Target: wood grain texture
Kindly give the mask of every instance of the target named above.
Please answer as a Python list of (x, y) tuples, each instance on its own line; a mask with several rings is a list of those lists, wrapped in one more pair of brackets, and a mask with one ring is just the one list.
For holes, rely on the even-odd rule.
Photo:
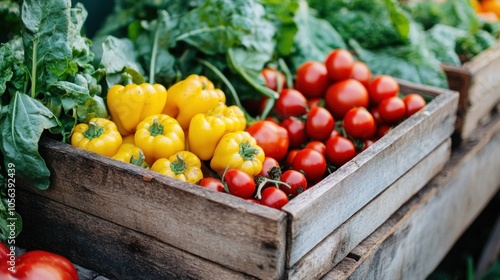
[(362, 241), (381, 225), (397, 210), (416, 193), (440, 171), (448, 161), (451, 153), (451, 139), (448, 139), (400, 178), (392, 185), (374, 199), (340, 226), (291, 268), (287, 270), (289, 279), (315, 279), (325, 274), (341, 261)]
[(420, 112), (409, 118), (352, 160), (337, 170), (319, 183), (284, 206), (283, 210), (290, 214), (290, 225), (288, 235), (287, 267), (291, 267), (338, 227), (409, 170), (453, 134), (458, 96), (456, 92), (442, 90), (437, 92), (433, 87), (419, 86), (409, 83), (401, 83), (401, 89), (403, 93), (414, 92), (430, 95), (434, 94), (435, 98)]
[(24, 226), (22, 234), (17, 239), (21, 246), (30, 250), (38, 249), (47, 250), (63, 255), (73, 262), (109, 278), (122, 280), (133, 279), (256, 279), (253, 277), (242, 274), (164, 243), (153, 237), (126, 228), (30, 192), (19, 190), (18, 210), (24, 219)]
[(458, 150), (454, 151), (450, 160), (443, 171), (369, 237), (353, 250), (351, 254), (357, 261), (353, 262), (351, 258), (344, 260), (322, 279), (425, 279), (435, 268), (460, 236), (473, 221), (500, 188), (500, 130), (500, 116), (496, 116), (490, 124), (475, 133), (475, 137), (463, 144)]
[(45, 191), (37, 191), (32, 186), (26, 189), (53, 200), (125, 227), (154, 237), (165, 243), (236, 270), (266, 279), (280, 278), (284, 272), (286, 237), (286, 214), (278, 210), (253, 204), (233, 196), (212, 191), (168, 177), (128, 164), (87, 152), (53, 140), (46, 139), (41, 141), (41, 153), (47, 162), (52, 175), (50, 188)]

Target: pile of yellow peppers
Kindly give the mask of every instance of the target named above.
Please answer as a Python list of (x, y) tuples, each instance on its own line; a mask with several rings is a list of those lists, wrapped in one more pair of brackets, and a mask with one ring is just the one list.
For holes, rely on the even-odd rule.
[(171, 86), (168, 90), (162, 85), (145, 83), (141, 84), (114, 85), (108, 91), (106, 100), (111, 119), (95, 118), (86, 123), (80, 123), (75, 127), (71, 140), (72, 145), (86, 150), (149, 169), (186, 182), (196, 183), (209, 174), (203, 174), (204, 164), (209, 164), (211, 170), (221, 174), (228, 168), (237, 168), (254, 177), (260, 172), (265, 155), (252, 136), (245, 131), (247, 121), (244, 112), (237, 106), (227, 106), (224, 92), (214, 87), (213, 83), (204, 76), (193, 74)]

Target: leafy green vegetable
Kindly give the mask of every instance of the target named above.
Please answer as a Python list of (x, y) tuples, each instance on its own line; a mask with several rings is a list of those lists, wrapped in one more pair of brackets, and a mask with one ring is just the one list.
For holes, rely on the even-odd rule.
[(65, 0), (44, 1), (24, 0), (22, 4), (22, 36), (17, 36), (0, 47), (0, 87), (1, 91), (0, 124), (0, 147), (5, 165), (12, 162), (16, 167), (18, 176), (28, 179), (39, 189), (49, 188), (49, 179), (50, 173), (43, 159), (38, 152), (38, 143), (43, 131), (48, 131), (67, 141), (75, 125), (93, 116), (107, 117), (107, 111), (101, 96), (101, 86), (99, 81), (106, 73), (101, 69), (95, 70), (93, 63), (94, 55), (90, 49), (90, 40), (80, 35), (88, 13), (80, 3), (71, 8), (71, 1)]
[[(16, 212), (14, 207), (15, 203), (15, 198), (9, 196), (9, 193), (13, 194), (8, 191), (8, 179), (3, 177), (2, 173), (0, 173), (0, 242), (4, 242), (8, 239), (13, 237), (17, 237), (20, 233), (22, 229), (22, 217)], [(10, 222), (13, 222), (15, 228), (11, 228)], [(11, 234), (14, 229), (14, 235)], [(12, 174), (11, 172), (7, 174)], [(14, 199), (14, 201), (11, 200)]]
[(21, 28), (20, 15), (21, 14), (19, 6), (19, 0), (0, 0), (0, 25), (2, 28), (0, 31), (0, 43), (5, 42), (13, 38), (19, 32)]

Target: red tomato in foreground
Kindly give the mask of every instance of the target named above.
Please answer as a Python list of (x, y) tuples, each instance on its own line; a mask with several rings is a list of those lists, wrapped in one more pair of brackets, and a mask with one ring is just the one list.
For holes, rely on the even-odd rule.
[(344, 49), (335, 49), (328, 54), (324, 62), (328, 73), (329, 78), (333, 81), (338, 81), (348, 79), (351, 75), (352, 70), (354, 63), (354, 59), (352, 55), (348, 50)]
[(216, 178), (210, 177), (204, 177), (206, 178), (202, 178), (198, 183), (198, 185), (207, 189), (209, 189), (220, 192), (225, 192), (224, 185), (222, 181)]
[(308, 99), (317, 98), (323, 96), (327, 87), (329, 83), (328, 73), (326, 67), (323, 63), (316, 61), (308, 61), (299, 66), (296, 72), (296, 77), (294, 87), (296, 89), (304, 95)]
[(421, 95), (417, 94), (407, 94), (403, 99), (406, 109), (405, 117), (409, 117), (420, 110), (426, 106), (426, 102), (424, 98)]
[(387, 75), (378, 75), (371, 80), (368, 86), (368, 90), (371, 102), (374, 104), (379, 104), (383, 100), (392, 97), (396, 96), (399, 92), (400, 89), (397, 80), (391, 76)]
[(307, 143), (304, 148), (309, 148), (317, 151), (323, 154), (324, 156), (326, 147), (323, 141), (314, 140)]
[(349, 79), (334, 83), (328, 88), (325, 96), (325, 100), (328, 108), (335, 118), (343, 118), (347, 111), (355, 107), (367, 107), (369, 104), (369, 96), (365, 86), (358, 81), (353, 79)]
[(276, 123), (268, 120), (261, 120), (253, 123), (248, 126), (245, 130), (253, 137), (254, 137), (258, 145), (263, 149), (266, 156), (271, 157), (277, 160), (277, 161), (281, 161), (286, 155), (288, 151), (289, 145), (289, 138), (287, 130)]
[(326, 156), (327, 160), (336, 166), (336, 167), (340, 167), (353, 158), (356, 154), (356, 149), (354, 143), (349, 139), (342, 136), (336, 136), (328, 139), (326, 143)]
[(286, 79), (285, 75), (277, 70), (277, 69), (266, 67), (261, 72), (261, 76), (262, 76), (267, 87), (275, 91), (279, 90), (278, 89), (278, 78), (281, 84), (281, 89), (284, 89), (286, 86)]
[(328, 138), (335, 127), (335, 121), (333, 117), (330, 112), (326, 109), (322, 107), (315, 107), (311, 108), (307, 115), (307, 119), (305, 123), (305, 129), (306, 133), (311, 139), (320, 141), (324, 140)]
[(4, 244), (0, 244), (1, 248), (0, 249), (1, 256), (0, 257), (0, 279), (5, 280), (78, 280), (79, 277), (75, 268), (69, 260), (62, 256), (50, 252), (38, 250), (28, 252), (14, 259), (15, 268), (15, 272), (10, 271), (11, 264), (9, 262), (12, 260), (9, 255), (10, 251)]
[(307, 112), (308, 102), (302, 93), (294, 89), (283, 89), (280, 93), (278, 98), (274, 106), (275, 111), (279, 117), (283, 118), (292, 117), (290, 116), (298, 117), (306, 114)]
[(325, 157), (320, 152), (310, 149), (302, 149), (297, 152), (293, 159), (292, 164), (292, 169), (303, 172), (306, 177), (308, 181), (316, 181), (322, 179), (327, 167)]
[(237, 169), (228, 169), (225, 173), (222, 180), (226, 183), (229, 193), (233, 195), (245, 199), (253, 198), (252, 197), (256, 191), (256, 184), (253, 177), (242, 171)]
[(293, 117), (289, 117), (284, 120), (280, 123), (280, 126), (284, 127), (287, 131), (289, 136), (289, 148), (291, 149), (300, 147), (303, 143), (305, 143), (308, 137), (305, 130), (305, 123), (301, 119)]
[(286, 193), (281, 190), (281, 189), (274, 187), (269, 187), (261, 191), (261, 193), (260, 204), (277, 209), (281, 209), (282, 207), (288, 203), (289, 199)]
[(368, 66), (363, 62), (359, 61), (355, 61), (352, 68), (349, 78), (357, 80), (362, 83), (367, 88), (369, 84), (372, 76), (372, 73)]
[(343, 121), (343, 125), (345, 130), (347, 134), (355, 138), (362, 139), (367, 139), (372, 138), (376, 131), (376, 124), (375, 120), (371, 114), (366, 108), (362, 107), (357, 107), (349, 110), (344, 117)]
[(292, 168), (293, 159), (294, 159), (299, 150), (300, 149), (291, 149), (287, 154), (285, 161), (285, 167), (290, 168)]
[(283, 185), (280, 185), (280, 189), (281, 189), (288, 195), (293, 197), (297, 196), (301, 193), (307, 189), (308, 182), (304, 174), (296, 170), (286, 170), (282, 175), (280, 179), (282, 182), (286, 183), (291, 187), (289, 188)]
[(403, 100), (397, 96), (385, 99), (378, 105), (378, 109), (381, 117), (384, 123), (394, 124), (399, 122), (403, 120), (405, 116), (406, 112), (406, 108), (405, 104)]

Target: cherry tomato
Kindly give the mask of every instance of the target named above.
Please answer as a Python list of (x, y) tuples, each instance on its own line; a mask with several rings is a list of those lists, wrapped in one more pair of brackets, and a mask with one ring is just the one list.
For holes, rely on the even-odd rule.
[(220, 180), (216, 178), (210, 177), (203, 177), (198, 183), (198, 185), (207, 189), (209, 189), (220, 192), (225, 192), (224, 185), (224, 183)]
[(305, 129), (308, 136), (312, 139), (321, 141), (326, 139), (329, 137), (335, 126), (335, 122), (333, 117), (331, 113), (326, 109), (322, 107), (315, 107), (311, 108), (307, 115), (307, 118), (305, 124)]
[(292, 169), (303, 172), (306, 177), (308, 181), (316, 181), (322, 179), (327, 167), (326, 162), (325, 156), (319, 152), (311, 149), (303, 149), (299, 150), (293, 159), (292, 164)]
[(326, 142), (326, 159), (337, 167), (339, 167), (343, 165), (350, 160), (356, 155), (356, 149), (354, 143), (349, 139), (342, 136), (337, 136), (329, 138)]
[(392, 126), (385, 124), (381, 124), (383, 125), (378, 126), (377, 131), (375, 137), (375, 139), (379, 139), (387, 134), (392, 128)]
[(409, 117), (420, 110), (424, 107), (426, 106), (426, 102), (424, 98), (421, 95), (412, 93), (405, 96), (403, 99), (406, 109), (405, 117)]
[(314, 140), (307, 143), (304, 148), (309, 148), (317, 151), (325, 155), (325, 145), (322, 141)]
[(288, 168), (292, 168), (293, 159), (294, 159), (296, 155), (299, 150), (300, 149), (291, 149), (287, 154), (285, 161), (285, 166)]
[(339, 81), (347, 79), (351, 76), (352, 69), (354, 64), (354, 59), (352, 55), (348, 50), (342, 49), (335, 49), (328, 54), (324, 62), (325, 66), (326, 66), (329, 78), (333, 81)]
[(328, 73), (326, 67), (323, 63), (316, 61), (308, 61), (299, 66), (296, 72), (296, 77), (294, 87), (296, 89), (304, 95), (308, 99), (322, 97), (329, 83)]
[(245, 199), (246, 201), (257, 204), (261, 204), (259, 200), (251, 198), (247, 199)]
[(292, 116), (298, 117), (306, 114), (308, 105), (307, 104), (307, 100), (302, 93), (295, 89), (283, 89), (280, 93), (278, 98), (274, 106), (274, 109), (278, 116), (282, 118), (286, 118)]
[(307, 189), (308, 182), (304, 174), (296, 170), (286, 170), (282, 175), (280, 179), (282, 182), (286, 183), (291, 187), (289, 188), (283, 185), (280, 185), (280, 189), (281, 189), (288, 195), (293, 197), (297, 196), (301, 193)]
[(352, 79), (349, 79), (334, 83), (328, 88), (325, 96), (325, 100), (328, 108), (335, 118), (343, 118), (345, 114), (350, 109), (356, 107), (367, 107), (369, 104), (369, 96), (367, 91), (365, 87), (359, 81)]
[(359, 61), (355, 61), (352, 68), (349, 78), (357, 80), (360, 82), (367, 88), (371, 79), (372, 75), (372, 73), (368, 66), (363, 62)]
[(382, 124), (383, 122), (382, 117), (381, 119), (380, 113), (378, 107), (374, 106), (376, 107), (370, 107), (369, 111), (373, 117), (377, 125), (378, 124)]
[(290, 117), (285, 119), (279, 124), (287, 130), (289, 137), (289, 149), (297, 148), (301, 146), (304, 142), (305, 143), (308, 137), (305, 130), (305, 123), (301, 119), (293, 117)]
[(269, 187), (261, 191), (261, 197), (259, 201), (263, 205), (277, 209), (281, 209), (282, 207), (288, 203), (289, 199), (286, 193), (280, 189), (275, 187)]
[(274, 167), (280, 167), (279, 163), (274, 158), (265, 156), (264, 160), (262, 163), (262, 168), (260, 173), (258, 174), (261, 176), (274, 179), (272, 176), (272, 172), (270, 173), (269, 171)]
[(245, 199), (252, 198), (252, 197), (256, 190), (256, 184), (253, 177), (242, 171), (238, 169), (231, 168), (224, 173), (223, 180), (227, 186), (229, 193), (235, 196)]
[(313, 99), (308, 99), (307, 102), (309, 109), (317, 106), (322, 107), (324, 107), (324, 99), (322, 98), (311, 98)]
[(281, 84), (281, 89), (284, 89), (286, 86), (286, 78), (284, 74), (273, 68), (265, 67), (261, 72), (261, 76), (262, 76), (267, 87), (275, 91), (279, 90), (278, 89), (277, 84), (278, 86), (278, 79), (280, 80)]
[(258, 145), (263, 149), (266, 156), (271, 157), (278, 161), (280, 161), (285, 157), (289, 147), (289, 138), (287, 130), (276, 123), (268, 120), (259, 120), (249, 125), (246, 129), (249, 134), (254, 137)]
[(404, 102), (399, 96), (395, 96), (382, 100), (378, 107), (380, 115), (382, 119), (385, 123), (393, 124), (398, 122), (404, 119), (406, 112), (406, 107)]
[(392, 97), (396, 96), (399, 92), (400, 89), (397, 80), (391, 76), (387, 75), (378, 75), (371, 80), (368, 86), (368, 91), (372, 104), (379, 104), (383, 100)]
[(371, 114), (366, 108), (362, 107), (357, 107), (349, 110), (344, 117), (343, 121), (343, 125), (345, 130), (347, 134), (355, 138), (362, 139), (367, 139), (372, 138), (376, 131), (376, 124), (375, 120)]

